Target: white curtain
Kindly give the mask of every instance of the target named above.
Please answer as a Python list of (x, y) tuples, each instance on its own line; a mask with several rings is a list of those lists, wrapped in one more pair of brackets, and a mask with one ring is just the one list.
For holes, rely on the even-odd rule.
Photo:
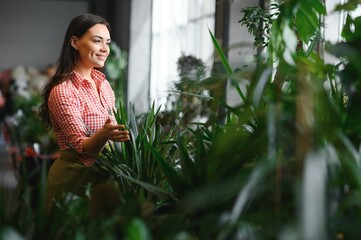
[(178, 58), (183, 54), (193, 56), (203, 60), (209, 68), (212, 66), (214, 49), (208, 29), (214, 32), (215, 19), (215, 0), (153, 0), (152, 13), (152, 33), (150, 79), (150, 92), (151, 102), (155, 101), (156, 106), (165, 106), (170, 87), (178, 80), (177, 63)]

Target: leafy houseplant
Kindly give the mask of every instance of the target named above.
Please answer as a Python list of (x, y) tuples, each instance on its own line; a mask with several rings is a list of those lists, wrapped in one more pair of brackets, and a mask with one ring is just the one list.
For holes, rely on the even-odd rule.
[(248, 31), (254, 36), (254, 47), (260, 49), (267, 47), (271, 33), (271, 29), (273, 21), (278, 17), (279, 12), (278, 8), (279, 4), (275, 2), (271, 4), (269, 9), (263, 9), (258, 6), (245, 8), (240, 11), (244, 14), (242, 19), (237, 22), (247, 26)]
[[(83, 238), (130, 238), (138, 235), (142, 239), (349, 239), (355, 239), (360, 236), (359, 221), (361, 214), (359, 194), (361, 188), (360, 151), (360, 130), (358, 122), (357, 104), (359, 99), (360, 63), (360, 18), (348, 16), (343, 31), (344, 41), (334, 45), (329, 44), (327, 50), (342, 60), (340, 64), (333, 65), (325, 63), (321, 54), (315, 51), (322, 25), (320, 22), (325, 9), (321, 1), (288, 1), (280, 3), (278, 16), (272, 23), (266, 54), (258, 57), (256, 69), (245, 93), (238, 87), (237, 77), (244, 72), (232, 70), (223, 51), (211, 32), (211, 37), (229, 80), (238, 93), (242, 104), (235, 106), (219, 101), (226, 110), (223, 121), (212, 121), (208, 123), (189, 123), (181, 127), (174, 125), (164, 133), (163, 126), (158, 121), (159, 110), (153, 107), (149, 113), (138, 117), (131, 107), (128, 114), (120, 104), (115, 114), (117, 122), (125, 124), (131, 135), (131, 142), (111, 144), (105, 148), (97, 167), (112, 176), (113, 184), (97, 190), (99, 195), (89, 196), (89, 203), (76, 198), (67, 198), (57, 204), (62, 208), (52, 214), (52, 237)], [(1, 223), (0, 232), (12, 231), (33, 237), (45, 230), (47, 219), (35, 222), (32, 228), (12, 222), (12, 218), (0, 211)], [(336, 9), (345, 10), (358, 4), (350, 1)], [(23, 223), (31, 222), (31, 217), (22, 218)], [(16, 218), (30, 215), (12, 215)], [(325, 83), (329, 83), (330, 88), (325, 88)]]
[(207, 109), (207, 106), (203, 106), (208, 102), (202, 100), (199, 96), (202, 96), (204, 91), (200, 83), (205, 77), (206, 73), (206, 66), (201, 59), (199, 59), (191, 55), (185, 56), (184, 54), (177, 60), (177, 67), (180, 80), (174, 84), (175, 90), (180, 95), (174, 101), (176, 112), (183, 115), (184, 122), (189, 122), (196, 118), (202, 116), (202, 109)]
[(178, 59), (177, 66), (179, 81), (175, 81), (168, 94), (168, 102), (165, 107), (165, 109), (159, 113), (158, 118), (159, 123), (166, 129), (170, 129), (176, 125), (178, 129), (186, 128), (188, 124), (193, 122), (195, 123), (200, 122), (204, 123), (211, 122), (218, 114), (220, 104), (219, 101), (224, 99), (224, 95), (225, 79), (216, 73), (209, 76), (207, 76), (207, 71), (208, 67), (202, 60), (190, 55), (186, 55), (182, 54)]

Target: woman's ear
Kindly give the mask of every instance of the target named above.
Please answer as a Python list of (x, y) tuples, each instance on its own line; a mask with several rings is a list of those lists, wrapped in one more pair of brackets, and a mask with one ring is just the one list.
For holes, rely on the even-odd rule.
[(70, 40), (70, 43), (72, 47), (76, 50), (78, 50), (77, 41), (78, 41), (77, 37), (73, 36), (72, 36)]

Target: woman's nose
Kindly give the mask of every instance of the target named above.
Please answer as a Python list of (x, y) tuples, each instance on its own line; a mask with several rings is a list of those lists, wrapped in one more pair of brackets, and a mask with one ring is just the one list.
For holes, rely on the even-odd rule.
[(104, 51), (109, 52), (110, 48), (108, 43), (104, 42), (103, 42), (101, 50)]

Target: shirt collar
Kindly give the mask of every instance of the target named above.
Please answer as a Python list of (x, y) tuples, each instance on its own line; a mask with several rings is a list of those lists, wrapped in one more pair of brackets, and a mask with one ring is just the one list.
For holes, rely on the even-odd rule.
[[(104, 74), (98, 70), (93, 68), (91, 71), (91, 76), (95, 82), (97, 86), (100, 86), (101, 84), (105, 79), (106, 78)], [(84, 81), (86, 81), (78, 72), (74, 71), (73, 70), (70, 76), (70, 79), (74, 84), (77, 87), (79, 87), (79, 85), (83, 84)]]

